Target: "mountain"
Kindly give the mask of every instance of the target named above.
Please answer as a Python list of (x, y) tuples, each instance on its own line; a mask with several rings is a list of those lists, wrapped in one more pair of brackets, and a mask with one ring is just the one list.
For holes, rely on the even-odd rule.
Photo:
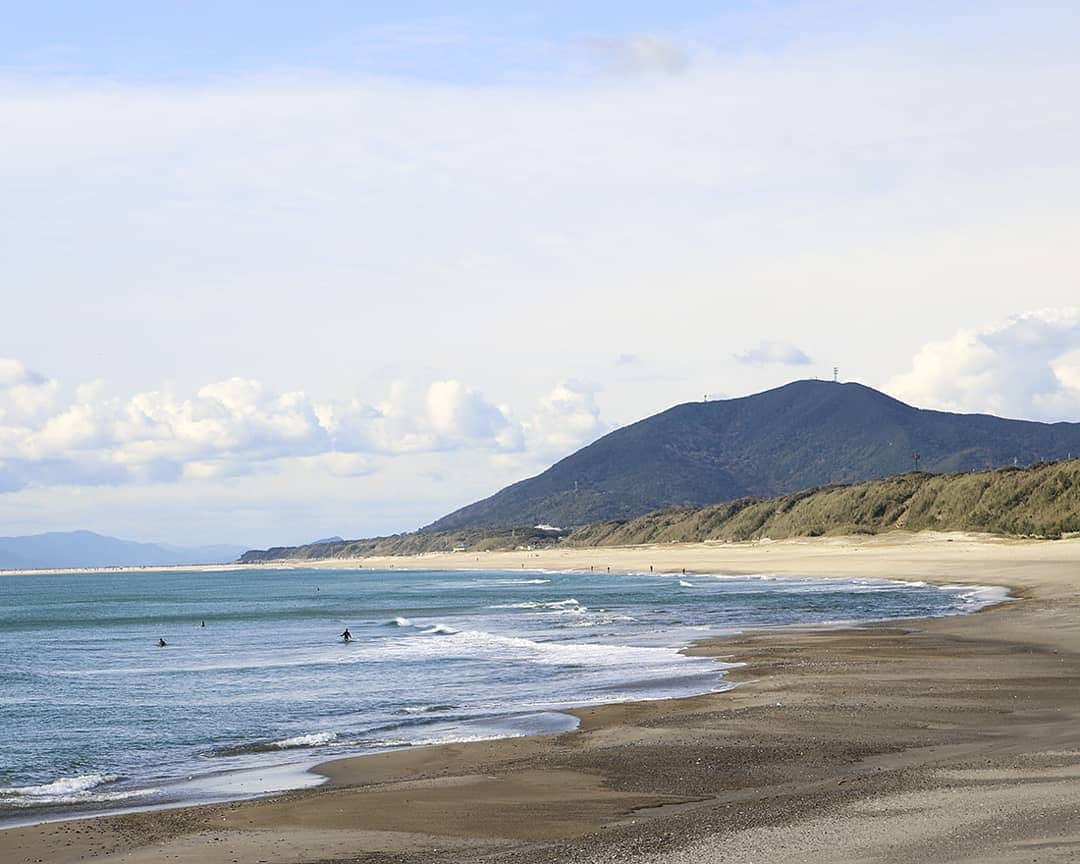
[(88, 567), (188, 565), (231, 562), (238, 558), (245, 548), (225, 545), (188, 548), (158, 544), (127, 541), (86, 531), (52, 532), (35, 535), (16, 537), (0, 537), (0, 569), (84, 568)]
[(669, 507), (696, 507), (747, 497), (778, 496), (817, 486), (852, 483), (911, 470), (915, 451), (920, 454), (919, 469), (942, 473), (1031, 464), (1080, 454), (1080, 423), (1042, 423), (918, 409), (868, 387), (853, 383), (798, 381), (776, 389), (737, 399), (683, 404), (610, 433), (538, 474), (435, 521), (424, 532), (543, 524), (570, 527), (606, 520), (624, 520)]

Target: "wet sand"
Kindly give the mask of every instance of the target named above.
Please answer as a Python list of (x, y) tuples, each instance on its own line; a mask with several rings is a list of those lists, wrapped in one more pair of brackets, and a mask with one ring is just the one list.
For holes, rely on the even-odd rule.
[(883, 537), (730, 544), (433, 556), (355, 562), (357, 566), (608, 568), (619, 571), (763, 572), (821, 576), (871, 576), (953, 583), (1009, 585), (1021, 599), (968, 616), (834, 630), (775, 629), (715, 640), (691, 650), (747, 664), (729, 675), (742, 685), (724, 694), (582, 709), (577, 733), (435, 747), (342, 760), (324, 765), (328, 786), (254, 801), (48, 824), (0, 831), (0, 861), (249, 862), (609, 861), (686, 862), (926, 862), (930, 861), (1045, 862), (1080, 860), (1080, 540), (1028, 543), (957, 535), (895, 535)]

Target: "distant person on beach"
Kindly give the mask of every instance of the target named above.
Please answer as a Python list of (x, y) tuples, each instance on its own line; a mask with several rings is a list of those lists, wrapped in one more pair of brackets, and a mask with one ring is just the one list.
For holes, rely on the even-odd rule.
[(158, 643), (158, 647), (166, 647), (167, 644), (163, 638), (159, 638)]
[(352, 641), (352, 637), (350, 632), (347, 627), (342, 634), (340, 634), (343, 639), (347, 642)]
[(200, 626), (203, 628), (205, 628), (205, 621), (202, 621)]

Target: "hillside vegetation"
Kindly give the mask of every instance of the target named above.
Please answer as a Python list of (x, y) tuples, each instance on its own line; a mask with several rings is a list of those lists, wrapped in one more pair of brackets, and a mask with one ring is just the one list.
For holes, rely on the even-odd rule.
[(1010, 465), (1024, 466), (1080, 454), (1080, 423), (1049, 424), (917, 409), (861, 384), (800, 381), (743, 398), (683, 404), (615, 431), (571, 455), (535, 477), (513, 484), (488, 498), (462, 508), (427, 526), (430, 531), (546, 524), (571, 528), (599, 521), (624, 520), (669, 507), (697, 507), (749, 497), (774, 497), (821, 485), (854, 483), (911, 470), (915, 451), (922, 457), (918, 467), (932, 473), (982, 470)]
[(944, 475), (913, 473), (847, 486), (821, 487), (773, 499), (747, 499), (701, 508), (670, 509), (629, 520), (598, 523), (574, 531), (566, 542), (580, 546), (623, 545), (650, 543), (706, 541), (742, 541), (763, 538), (877, 533), (894, 529), (976, 532), (1057, 539), (1067, 533), (1080, 532), (1080, 459), (1065, 462), (1042, 464), (1023, 469), (1008, 468), (985, 472)]
[(470, 552), (549, 546), (559, 544), (581, 547), (705, 541), (741, 541), (768, 538), (876, 533), (893, 530), (962, 531), (1056, 539), (1080, 531), (1080, 459), (1028, 467), (943, 475), (914, 472), (853, 485), (820, 487), (776, 498), (748, 498), (700, 508), (672, 508), (632, 519), (600, 522), (570, 531), (550, 531), (538, 528), (436, 532), (425, 531), (380, 538), (250, 551), (240, 559), (245, 562), (403, 555), (460, 550)]
[(321, 543), (292, 547), (276, 547), (266, 550), (249, 550), (239, 560), (245, 564), (276, 560), (312, 560), (330, 558), (357, 558), (381, 556), (417, 555), (435, 552), (447, 552), (459, 549), (472, 552), (513, 549), (523, 545), (535, 547), (551, 545), (567, 537), (568, 531), (552, 531), (536, 528), (498, 529), (497, 530), (467, 529), (442, 532), (413, 532), (374, 538)]

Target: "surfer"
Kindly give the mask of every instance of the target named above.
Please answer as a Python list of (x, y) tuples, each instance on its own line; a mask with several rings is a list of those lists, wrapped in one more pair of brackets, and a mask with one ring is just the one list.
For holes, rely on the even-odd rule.
[(167, 644), (163, 638), (159, 638), (158, 643), (157, 642), (158, 647), (166, 647)]
[(346, 628), (341, 635), (341, 638), (346, 642), (352, 641), (352, 636), (348, 628)]

